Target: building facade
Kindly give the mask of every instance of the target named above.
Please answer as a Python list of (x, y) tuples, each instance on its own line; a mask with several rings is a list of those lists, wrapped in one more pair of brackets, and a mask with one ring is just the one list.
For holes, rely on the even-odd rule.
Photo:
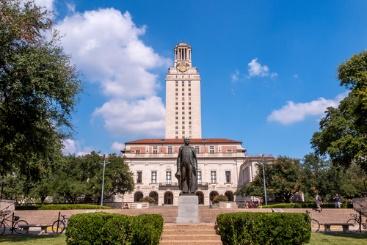
[(195, 138), (201, 138), (201, 107), (200, 84), (200, 76), (196, 68), (192, 66), (192, 51), (191, 46), (185, 43), (179, 43), (174, 50), (174, 65), (168, 69), (168, 72), (166, 76), (166, 99), (165, 138), (170, 139), (181, 139), (182, 137)]
[(183, 144), (183, 137), (190, 138), (190, 143), (197, 151), (198, 167), (197, 175), (199, 187), (197, 193), (200, 205), (210, 205), (215, 195), (226, 195), (229, 201), (242, 201), (246, 198), (234, 195), (239, 187), (253, 180), (257, 173), (258, 164), (274, 160), (272, 157), (251, 157), (246, 155), (246, 151), (241, 141), (219, 138), (201, 138), (201, 113), (200, 76), (196, 68), (192, 66), (192, 51), (191, 46), (185, 43), (179, 43), (174, 50), (174, 65), (169, 68), (166, 78), (166, 123), (164, 139), (140, 139), (125, 143), (125, 147), (122, 151), (125, 163), (128, 165), (134, 176), (135, 188), (133, 192), (125, 194), (121, 200), (125, 202), (138, 202), (144, 197), (152, 197), (157, 205), (177, 205), (180, 192), (175, 174), (177, 170), (177, 159), (179, 147)]

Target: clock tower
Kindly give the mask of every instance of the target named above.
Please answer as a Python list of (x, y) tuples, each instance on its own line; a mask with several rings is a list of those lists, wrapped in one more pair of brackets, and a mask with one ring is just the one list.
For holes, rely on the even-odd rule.
[(192, 66), (192, 50), (191, 46), (185, 43), (178, 43), (174, 50), (174, 63), (173, 67), (170, 67), (166, 76), (166, 117), (165, 138), (170, 139), (174, 138), (179, 139), (184, 137), (193, 138), (201, 138), (201, 107), (200, 84), (200, 76), (196, 68)]

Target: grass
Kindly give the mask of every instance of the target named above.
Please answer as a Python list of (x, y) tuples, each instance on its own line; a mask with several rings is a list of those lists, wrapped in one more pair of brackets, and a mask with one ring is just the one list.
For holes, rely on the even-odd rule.
[[(311, 241), (310, 241), (309, 245), (346, 245), (360, 245), (367, 244), (367, 233), (330, 233), (326, 234), (322, 233), (312, 233)], [(3, 245), (31, 245), (35, 244), (40, 245), (66, 245), (65, 239), (65, 235), (56, 235), (54, 236), (0, 236), (0, 243)]]
[(318, 244), (327, 245), (358, 245), (367, 244), (367, 233), (346, 233), (337, 232), (333, 233), (312, 233), (311, 239), (309, 244), (312, 245), (320, 245)]
[(42, 245), (64, 245), (66, 244), (65, 239), (66, 239), (65, 235), (59, 235), (39, 236), (17, 236), (10, 235), (6, 236), (0, 236), (0, 243), (3, 245), (10, 245), (8, 244), (17, 245), (35, 245), (33, 244)]

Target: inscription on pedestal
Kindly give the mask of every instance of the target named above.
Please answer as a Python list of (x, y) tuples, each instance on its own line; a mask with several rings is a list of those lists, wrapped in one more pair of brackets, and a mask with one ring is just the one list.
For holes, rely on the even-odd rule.
[(180, 195), (178, 201), (178, 215), (176, 219), (176, 223), (179, 224), (190, 224), (199, 223), (198, 202), (198, 197), (195, 195)]

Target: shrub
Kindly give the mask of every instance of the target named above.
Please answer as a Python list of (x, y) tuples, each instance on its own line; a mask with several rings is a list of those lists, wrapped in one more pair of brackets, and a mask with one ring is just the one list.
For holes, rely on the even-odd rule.
[(66, 240), (68, 245), (80, 244), (84, 245), (95, 244), (112, 244), (141, 245), (139, 244), (154, 245), (159, 244), (160, 237), (163, 229), (163, 219), (161, 215), (153, 214), (148, 214), (137, 216), (126, 216), (117, 214), (95, 213), (89, 213), (87, 214), (78, 214), (74, 215), (70, 218), (66, 232)]
[(307, 214), (293, 213), (231, 213), (227, 214), (220, 214), (217, 218), (217, 228), (224, 245), (240, 245), (244, 244), (259, 245), (263, 245), (270, 244), (274, 245), (293, 244), (302, 244), (307, 242), (310, 240), (311, 232), (311, 225), (309, 216)]
[(108, 209), (112, 208), (107, 206), (103, 206), (92, 204), (35, 204), (33, 205), (20, 205), (16, 206), (16, 210), (63, 210), (82, 209)]
[(214, 197), (213, 202), (214, 203), (225, 202), (229, 201), (228, 200), (227, 196), (223, 195), (218, 195)]
[(155, 203), (155, 199), (151, 197), (147, 196), (145, 197), (140, 199), (139, 202), (148, 202), (150, 204), (154, 204)]

